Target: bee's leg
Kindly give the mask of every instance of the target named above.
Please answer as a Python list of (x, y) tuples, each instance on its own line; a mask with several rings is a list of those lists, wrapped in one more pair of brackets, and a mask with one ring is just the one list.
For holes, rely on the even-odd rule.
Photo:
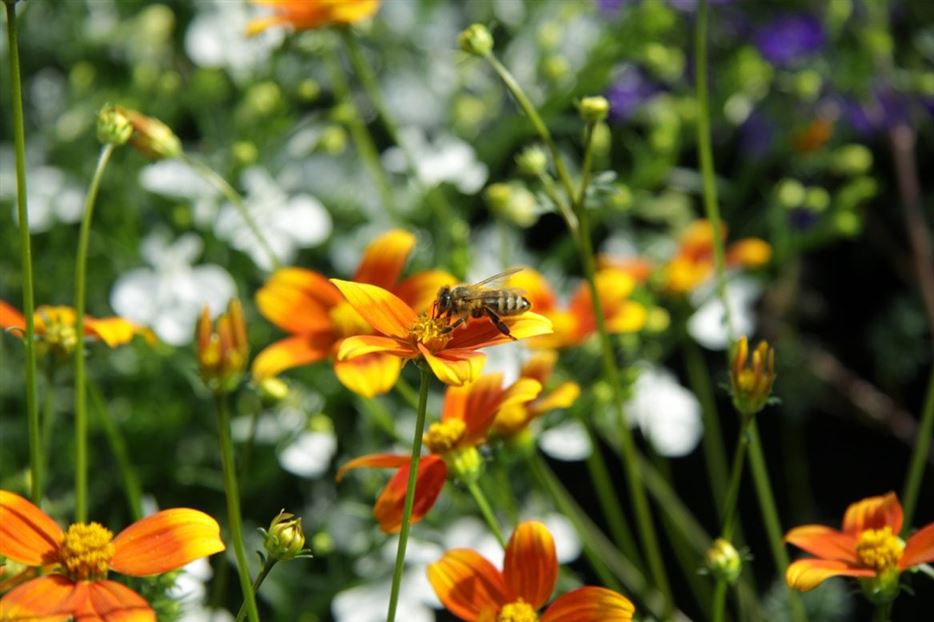
[(484, 311), (485, 313), (500, 332), (510, 338), (516, 341), (516, 338), (512, 336), (509, 328), (502, 320), (498, 314), (488, 307), (484, 307)]
[(441, 330), (441, 334), (446, 334), (450, 333), (460, 325), (464, 322), (464, 318), (460, 317), (454, 323), (449, 325)]

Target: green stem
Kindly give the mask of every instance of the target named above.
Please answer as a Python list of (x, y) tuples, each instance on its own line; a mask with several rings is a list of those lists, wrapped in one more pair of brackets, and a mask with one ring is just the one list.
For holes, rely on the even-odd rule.
[[(394, 119), (389, 113), (374, 74), (368, 62), (358, 41), (349, 28), (342, 28), (338, 31), (347, 50), (351, 64), (367, 96), (390, 137), (393, 142), (402, 148), (407, 159), (412, 155), (405, 151), (405, 147), (400, 143), (398, 127)], [(410, 166), (414, 163), (409, 159)]]
[[(269, 573), (276, 564), (278, 560), (271, 557), (267, 557), (261, 570), (253, 582), (252, 586), (252, 590), (254, 597), (258, 594), (258, 590)], [(236, 622), (242, 622), (247, 613), (245, 602), (240, 608), (236, 617)]]
[(904, 509), (904, 527), (902, 535), (906, 536), (911, 528), (913, 516), (916, 506), (934, 429), (934, 367), (930, 376), (927, 392), (910, 464), (903, 490), (901, 495)]
[(706, 215), (712, 229), (717, 292), (724, 306), (724, 314), (731, 341), (734, 335), (732, 316), (726, 293), (725, 256), (723, 245), (723, 228), (719, 214), (710, 129), (710, 118), (708, 96), (708, 67), (707, 52), (708, 0), (700, 0), (696, 21), (695, 42), (695, 72), (698, 113), (697, 120), (697, 135), (698, 153), (703, 183), (703, 196)]
[(711, 619), (715, 622), (720, 622), (724, 620), (726, 604), (726, 598), (728, 587), (728, 583), (722, 578), (717, 577), (713, 598), (713, 602)]
[[(762, 450), (755, 419), (753, 418), (748, 427), (749, 443), (748, 451), (749, 455), (749, 463), (769, 541), (778, 576), (782, 578), (790, 562), (784, 544), (783, 535), (765, 460)], [(786, 586), (787, 594), (790, 607), (792, 620), (796, 622), (801, 622), (807, 619), (806, 613), (798, 593), (792, 590)]]
[(238, 467), (238, 477), (243, 478), (248, 474), (251, 464), (253, 453), (255, 449), (258, 426), (259, 419), (262, 413), (262, 403), (258, 400), (252, 404), (252, 411), (250, 415), (250, 426), (247, 438), (240, 452), (240, 459)]
[(381, 164), (378, 151), (354, 101), (350, 89), (335, 51), (330, 46), (325, 49), (325, 57), (336, 98), (347, 109), (347, 117), (346, 121), (354, 144), (376, 186), (381, 198), (383, 205), (394, 221), (400, 222), (398, 208), (392, 187)]
[(396, 558), (392, 582), (389, 607), (387, 617), (387, 622), (394, 622), (395, 618), (405, 560), (405, 554), (410, 528), (415, 495), (418, 469), (421, 454), (422, 438), (425, 424), (429, 383), (431, 372), (427, 364), (421, 364), (420, 369), (420, 383), (419, 398), (416, 423), (413, 441), (410, 468)]
[(183, 152), (178, 158), (192, 168), (223, 195), (236, 209), (266, 254), (273, 269), (278, 269), (283, 266), (256, 221), (250, 213), (241, 196), (224, 178), (205, 163), (190, 156)]
[(41, 453), (42, 473), (47, 472), (50, 467), (52, 434), (56, 420), (55, 397), (56, 356), (47, 356), (44, 364), (45, 388), (41, 420)]
[(86, 390), (85, 351), (84, 326), (86, 303), (87, 258), (93, 212), (101, 181), (115, 147), (113, 144), (106, 144), (102, 148), (95, 172), (87, 193), (80, 227), (79, 240), (76, 262), (75, 291), (75, 331), (76, 335), (75, 360), (75, 432), (76, 454), (75, 477), (75, 513), (77, 522), (87, 521), (88, 452), (87, 445), (88, 424)]
[(555, 205), (561, 215), (564, 219), (575, 240), (575, 244), (579, 244), (576, 239), (579, 227), (576, 217), (567, 203), (560, 195), (552, 177), (543, 171), (538, 177), (546, 194)]
[(891, 613), (893, 601), (877, 604), (872, 618), (873, 622), (889, 622), (891, 618)]
[(250, 622), (259, 622), (257, 606), (250, 579), (243, 533), (237, 475), (230, 429), (230, 415), (226, 395), (222, 393), (215, 393), (215, 402), (217, 414), (218, 434), (220, 448), (229, 525), (234, 547), (237, 566), (244, 602)]
[(473, 497), (484, 519), (491, 531), (503, 548), (506, 548), (506, 541), (502, 533), (496, 518), (484, 494), (475, 479), (464, 483)]
[(91, 405), (104, 429), (111, 450), (118, 465), (129, 510), (133, 520), (138, 520), (143, 517), (142, 502), (142, 491), (137, 473), (129, 457), (125, 439), (114, 421), (99, 389), (94, 383), (89, 383), (88, 389)]
[(17, 199), (17, 212), (21, 249), (23, 313), (25, 317), (25, 332), (24, 339), (26, 362), (25, 372), (27, 420), (30, 455), (30, 494), (37, 506), (41, 502), (43, 487), (43, 463), (39, 412), (37, 394), (37, 362), (35, 335), (35, 311), (31, 241), (29, 226), (25, 164), (25, 131), (15, 3), (5, 0), (6, 9), (12, 116), (15, 156)]

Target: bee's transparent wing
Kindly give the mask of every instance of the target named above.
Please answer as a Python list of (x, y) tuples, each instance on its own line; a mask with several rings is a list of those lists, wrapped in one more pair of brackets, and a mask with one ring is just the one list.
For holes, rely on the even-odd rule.
[(488, 287), (488, 288), (503, 282), (509, 277), (525, 269), (523, 266), (518, 266), (493, 275), (473, 284), (474, 287)]

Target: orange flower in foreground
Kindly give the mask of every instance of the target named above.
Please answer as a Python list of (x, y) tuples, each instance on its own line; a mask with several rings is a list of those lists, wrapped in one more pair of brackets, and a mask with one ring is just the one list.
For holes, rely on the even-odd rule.
[[(42, 305), (37, 308), (34, 314), (35, 331), (42, 341), (51, 348), (66, 354), (72, 352), (77, 343), (75, 331), (76, 314), (73, 308), (64, 306), (50, 306)], [(150, 330), (139, 326), (121, 317), (113, 316), (99, 319), (86, 315), (84, 321), (84, 335), (100, 341), (111, 347), (116, 347), (130, 342), (135, 335), (141, 335), (151, 343), (155, 341), (155, 336)], [(0, 328), (14, 331), (21, 336), (25, 330), (25, 318), (21, 312), (0, 299)]]
[[(663, 269), (663, 282), (666, 290), (676, 293), (685, 293), (692, 290), (712, 276), (714, 272), (713, 228), (707, 220), (701, 219), (690, 224), (681, 234), (679, 250)], [(726, 267), (743, 267), (756, 268), (766, 265), (771, 259), (772, 247), (766, 242), (757, 238), (743, 238), (730, 245), (726, 250)], [(722, 237), (726, 239), (726, 230), (725, 225), (722, 229)]]
[[(548, 393), (529, 402), (517, 403), (501, 407), (492, 424), (491, 435), (507, 439), (516, 437), (526, 430), (533, 420), (549, 411), (571, 406), (581, 393), (578, 383), (568, 381), (561, 384)], [(544, 350), (536, 353), (526, 362), (521, 371), (519, 382), (529, 379), (537, 381), (542, 387), (546, 385), (553, 372), (558, 356), (556, 352), (551, 350)]]
[(131, 576), (155, 575), (177, 569), (194, 560), (224, 550), (217, 521), (198, 510), (180, 508), (165, 510), (135, 522), (116, 536), (98, 523), (76, 523), (64, 531), (47, 515), (27, 500), (11, 492), (0, 490), (0, 555), (29, 566), (42, 566), (51, 569), (52, 573), (29, 581), (15, 588), (0, 599), (0, 620), (39, 620), (49, 622), (73, 618), (82, 622), (155, 622), (155, 614), (143, 598), (123, 584), (106, 579), (109, 569)]
[[(474, 383), (447, 388), (440, 422), (433, 423), (424, 435), (423, 441), (431, 454), (419, 460), (412, 518), (413, 524), (423, 518), (435, 503), (443, 488), (449, 472), (460, 478), (474, 477), (479, 473), (481, 458), (476, 447), (483, 442), (499, 410), (527, 403), (535, 399), (541, 391), (541, 385), (535, 380), (525, 377), (504, 390), (501, 373), (483, 376)], [(401, 526), (410, 468), (411, 456), (391, 454), (371, 454), (354, 459), (342, 466), (336, 475), (339, 482), (349, 470), (364, 467), (399, 468), (374, 505), (374, 515), (385, 532), (397, 532)]]
[(816, 556), (794, 561), (786, 570), (786, 580), (789, 586), (800, 591), (810, 591), (828, 578), (835, 576), (848, 576), (866, 579), (877, 578), (881, 598), (890, 599), (897, 593), (899, 575), (903, 571), (922, 564), (934, 561), (934, 522), (914, 533), (905, 542), (898, 537), (903, 525), (903, 511), (894, 492), (885, 495), (866, 498), (849, 506), (844, 517), (841, 531), (819, 525), (807, 525), (793, 529), (786, 534), (784, 540)]
[(535, 520), (518, 524), (506, 548), (502, 571), (471, 549), (455, 549), (447, 551), (441, 560), (428, 566), (428, 577), (439, 599), (450, 612), (466, 622), (491, 622), (498, 620), (556, 622), (630, 622), (634, 613), (634, 606), (627, 598), (606, 588), (588, 586), (576, 589), (557, 598), (540, 617), (536, 613), (549, 599), (555, 587), (558, 569), (554, 540), (545, 526)]
[(344, 25), (356, 23), (374, 15), (379, 8), (380, 0), (250, 0), (253, 4), (267, 6), (274, 10), (274, 15), (253, 20), (247, 26), (247, 34), (251, 36), (261, 33), (270, 27), (288, 25), (296, 30), (311, 29), (332, 25)]
[(331, 279), (354, 310), (377, 331), (378, 335), (363, 335), (347, 338), (341, 343), (337, 357), (338, 361), (351, 361), (373, 353), (386, 353), (403, 359), (424, 358), (436, 376), (445, 384), (458, 386), (477, 379), (485, 361), (485, 354), (476, 351), (481, 348), (551, 333), (553, 324), (544, 316), (531, 312), (501, 318), (509, 329), (512, 337), (502, 334), (487, 317), (472, 320), (450, 332), (448, 319), (421, 314), (391, 292), (374, 285)]
[[(561, 308), (553, 291), (540, 273), (530, 269), (525, 269), (511, 277), (508, 282), (510, 287), (521, 289), (532, 304), (532, 308), (552, 321), (555, 334), (535, 339), (531, 343), (532, 347), (555, 348), (577, 346), (587, 340), (597, 330), (593, 310), (589, 285), (585, 282), (581, 283), (573, 295), (567, 308)], [(628, 333), (638, 331), (644, 326), (648, 312), (643, 305), (628, 299), (637, 284), (637, 280), (629, 271), (616, 268), (604, 268), (596, 273), (596, 283), (607, 328), (610, 333)]]
[[(257, 355), (252, 367), (253, 377), (260, 381), (277, 375), (287, 369), (320, 361), (336, 353), (343, 339), (350, 336), (373, 334), (373, 329), (324, 276), (312, 271), (298, 268), (284, 268), (274, 273), (267, 283), (257, 292), (256, 299), (260, 312), (274, 324), (292, 335), (267, 347)], [(353, 280), (378, 286), (387, 289), (418, 311), (427, 311), (441, 286), (455, 282), (454, 277), (443, 271), (428, 271), (420, 273), (400, 282), (399, 278), (416, 239), (410, 232), (391, 230), (373, 241), (367, 248)], [(384, 353), (375, 353), (351, 360), (336, 360), (334, 370), (341, 383), (355, 392), (366, 397), (384, 393), (393, 387), (401, 369), (401, 359)]]

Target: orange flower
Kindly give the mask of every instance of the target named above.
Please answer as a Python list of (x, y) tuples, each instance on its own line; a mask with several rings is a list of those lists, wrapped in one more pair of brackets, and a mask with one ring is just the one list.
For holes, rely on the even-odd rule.
[[(475, 477), (479, 471), (481, 459), (476, 447), (482, 443), (499, 410), (527, 403), (535, 399), (541, 391), (541, 383), (530, 378), (521, 379), (506, 389), (502, 387), (502, 374), (483, 375), (474, 383), (448, 388), (440, 421), (430, 426), (423, 439), (431, 455), (419, 460), (412, 523), (417, 522), (431, 509), (443, 488), (449, 472), (460, 478)], [(383, 531), (394, 532), (400, 530), (410, 468), (410, 456), (390, 454), (371, 454), (354, 459), (342, 466), (336, 475), (339, 482), (349, 470), (364, 467), (399, 468), (376, 502), (374, 513)]]
[(786, 580), (789, 586), (800, 591), (809, 591), (831, 576), (846, 576), (877, 579), (884, 596), (893, 597), (898, 590), (898, 578), (901, 572), (918, 565), (934, 561), (934, 522), (919, 530), (904, 542), (898, 537), (903, 525), (903, 511), (894, 492), (882, 496), (870, 497), (850, 505), (845, 513), (841, 531), (819, 525), (807, 525), (793, 529), (786, 534), (784, 540), (817, 557), (796, 560), (786, 570)]
[[(596, 331), (596, 322), (593, 312), (589, 284), (582, 282), (573, 295), (566, 310), (560, 307), (555, 294), (541, 274), (531, 269), (526, 269), (509, 278), (508, 286), (522, 289), (534, 309), (550, 319), (554, 327), (554, 334), (531, 341), (531, 346), (551, 349), (581, 345)], [(627, 271), (617, 268), (604, 268), (596, 273), (596, 283), (608, 331), (612, 333), (628, 333), (640, 330), (645, 324), (647, 312), (643, 305), (628, 299), (637, 284), (637, 279)]]
[[(529, 424), (536, 418), (552, 410), (570, 407), (581, 393), (578, 383), (568, 381), (563, 383), (547, 394), (527, 403), (517, 403), (500, 408), (492, 424), (491, 435), (508, 439), (516, 437), (528, 428)], [(558, 357), (557, 352), (550, 350), (544, 350), (537, 353), (525, 363), (521, 371), (519, 382), (529, 379), (536, 380), (543, 388), (552, 374)]]
[(273, 26), (290, 25), (294, 30), (312, 29), (336, 24), (345, 25), (356, 23), (374, 15), (379, 8), (380, 0), (251, 0), (252, 4), (271, 7), (276, 14), (251, 21), (247, 26), (247, 35), (252, 36), (260, 33)]
[(0, 490), (0, 555), (27, 565), (49, 567), (54, 573), (28, 581), (0, 598), (0, 620), (39, 620), (49, 622), (73, 618), (82, 622), (155, 622), (155, 614), (144, 599), (123, 584), (106, 579), (109, 569), (132, 576), (147, 576), (171, 571), (199, 558), (224, 550), (217, 521), (200, 511), (184, 508), (165, 510), (135, 522), (116, 536), (98, 523), (76, 523), (64, 531), (47, 515), (27, 500), (11, 492)]
[[(675, 293), (684, 293), (689, 292), (708, 279), (714, 273), (713, 228), (707, 220), (701, 219), (693, 222), (681, 234), (679, 250), (663, 269), (663, 280), (665, 289)], [(772, 251), (769, 243), (757, 238), (744, 238), (733, 243), (726, 250), (726, 266), (731, 267), (743, 266), (753, 268), (762, 267), (770, 261)], [(722, 236), (726, 239), (726, 228), (723, 226)]]
[[(261, 381), (294, 367), (320, 361), (337, 352), (343, 339), (350, 336), (373, 334), (373, 329), (325, 277), (313, 271), (297, 268), (285, 268), (276, 272), (258, 292), (256, 298), (260, 312), (275, 325), (292, 335), (269, 346), (259, 353), (253, 363), (252, 372), (254, 378)], [(391, 230), (373, 241), (367, 248), (353, 280), (376, 285), (389, 290), (417, 310), (424, 311), (430, 307), (438, 290), (442, 285), (455, 283), (455, 278), (442, 271), (422, 272), (400, 282), (399, 278), (408, 256), (416, 241), (415, 236), (405, 231)], [(402, 367), (398, 357), (382, 353), (375, 353), (352, 360), (336, 360), (334, 370), (339, 380), (353, 391), (366, 397), (384, 393), (393, 387)]]
[(536, 613), (549, 599), (555, 587), (558, 569), (554, 540), (545, 526), (535, 520), (519, 523), (506, 548), (502, 571), (471, 549), (454, 549), (446, 552), (441, 560), (428, 566), (427, 574), (437, 596), (448, 610), (462, 620), (469, 622), (491, 622), (498, 620), (557, 622), (630, 622), (634, 613), (634, 606), (627, 598), (606, 588), (588, 586), (576, 589), (557, 598), (540, 617)]
[(331, 279), (354, 310), (377, 331), (378, 335), (363, 335), (347, 338), (341, 343), (337, 357), (338, 361), (349, 361), (374, 353), (387, 353), (403, 359), (424, 358), (436, 376), (445, 384), (458, 386), (478, 378), (486, 356), (476, 350), (480, 348), (551, 333), (553, 324), (546, 318), (532, 311), (501, 319), (510, 329), (511, 337), (504, 334), (486, 317), (473, 320), (448, 333), (448, 319), (418, 313), (408, 304), (392, 293), (374, 285)]
[[(77, 339), (74, 328), (76, 320), (74, 308), (63, 306), (50, 306), (42, 305), (37, 308), (34, 314), (35, 332), (49, 348), (63, 354), (71, 353), (77, 344)], [(137, 325), (121, 317), (114, 316), (98, 319), (85, 315), (84, 326), (85, 336), (101, 341), (110, 347), (116, 347), (130, 342), (136, 334), (141, 335), (150, 343), (155, 342), (155, 335), (148, 329)], [(13, 330), (21, 336), (25, 328), (25, 317), (16, 309), (0, 299), (0, 328)]]

